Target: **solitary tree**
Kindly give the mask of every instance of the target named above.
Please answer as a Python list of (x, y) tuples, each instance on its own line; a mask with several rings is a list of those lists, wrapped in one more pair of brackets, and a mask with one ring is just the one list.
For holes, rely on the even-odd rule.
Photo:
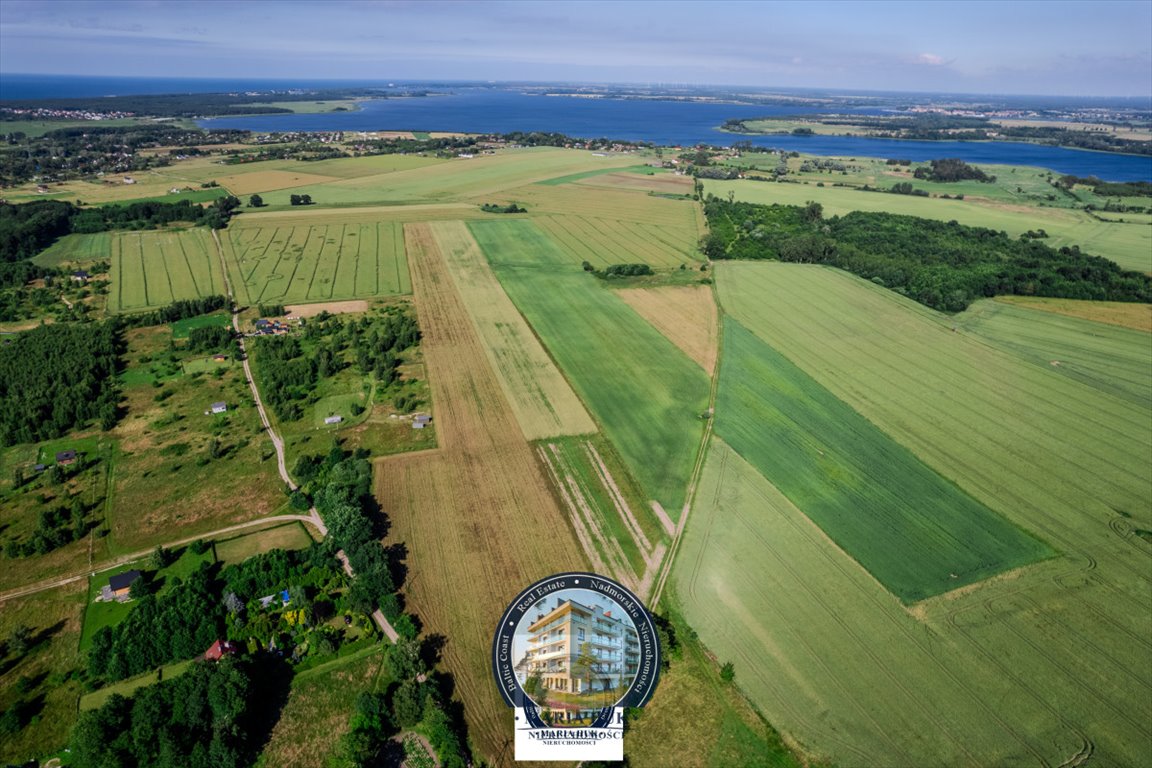
[(254, 194), (250, 196), (249, 203), (249, 207), (258, 208), (264, 206), (264, 202), (262, 198), (259, 194)]
[(598, 660), (593, 654), (590, 642), (584, 642), (580, 646), (578, 655), (573, 664), (573, 671), (582, 678), (585, 684), (584, 689), (586, 691), (590, 690), (595, 673)]
[(734, 673), (734, 666), (732, 662), (727, 662), (722, 666), (720, 675), (723, 682), (730, 683), (734, 680), (735, 671)]

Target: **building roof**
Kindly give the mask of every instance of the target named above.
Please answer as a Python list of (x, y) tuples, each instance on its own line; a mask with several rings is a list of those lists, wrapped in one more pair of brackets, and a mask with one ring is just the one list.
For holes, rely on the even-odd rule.
[(342, 416), (338, 415), (334, 415), (325, 418), (325, 424), (333, 424), (342, 422)]
[(219, 409), (225, 409), (227, 406), (226, 402), (222, 401), (218, 401), (211, 404), (211, 408), (214, 410)]
[(71, 450), (71, 449), (56, 453), (55, 458), (57, 462), (72, 460), (76, 459), (77, 455), (76, 450)]
[(216, 640), (204, 654), (205, 660), (218, 660), (224, 656), (236, 653), (239, 649), (238, 645), (230, 641), (226, 641)]
[(126, 572), (112, 576), (109, 580), (109, 586), (113, 591), (117, 591), (127, 588), (141, 576), (140, 570), (131, 570)]

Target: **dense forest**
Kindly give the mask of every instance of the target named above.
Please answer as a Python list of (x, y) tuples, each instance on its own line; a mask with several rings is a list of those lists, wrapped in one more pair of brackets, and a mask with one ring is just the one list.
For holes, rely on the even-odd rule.
[(81, 713), (72, 731), (70, 764), (78, 768), (237, 768), (252, 764), (262, 743), (256, 732), (266, 727), (269, 706), (267, 669), (257, 671), (254, 661), (230, 656), (215, 662), (197, 662), (181, 676), (139, 689), (130, 700), (115, 693), (98, 709)]
[(802, 207), (729, 202), (709, 195), (705, 208), (711, 232), (702, 240), (702, 248), (710, 259), (778, 259), (784, 261), (825, 264), (839, 267), (900, 292), (932, 308), (952, 312), (961, 311), (976, 299), (998, 295), (1030, 295), (1080, 299), (1152, 302), (1152, 277), (1121, 269), (1112, 261), (1082, 253), (1077, 246), (1054, 249), (1034, 238), (1014, 239), (994, 230), (888, 213), (855, 212), (826, 219), (818, 202)]
[(100, 323), (43, 325), (20, 334), (0, 345), (0, 401), (5, 405), (0, 410), (0, 446), (36, 442), (59, 437), (96, 418), (103, 429), (109, 429), (116, 423), (118, 395), (115, 376), (122, 345), (115, 321)]

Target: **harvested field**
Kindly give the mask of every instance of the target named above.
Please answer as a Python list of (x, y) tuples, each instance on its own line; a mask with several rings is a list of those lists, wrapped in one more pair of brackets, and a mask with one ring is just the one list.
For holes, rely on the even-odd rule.
[(285, 307), (287, 315), (304, 318), (317, 316), (323, 312), (331, 314), (359, 313), (368, 311), (369, 303), (363, 300), (346, 301), (306, 304), (293, 304)]
[(716, 300), (709, 286), (670, 286), (646, 289), (622, 289), (616, 293), (645, 319), (711, 375), (715, 367), (718, 353), (718, 328)]
[(621, 172), (600, 175), (581, 179), (573, 182), (585, 186), (615, 188), (655, 192), (665, 194), (682, 194), (691, 195), (693, 191), (693, 181), (691, 177), (657, 172), (650, 175), (632, 172)]
[(490, 363), (518, 420), (525, 439), (531, 440), (562, 435), (588, 434), (596, 431), (596, 426), (580, 401), (542, 347), (497, 280), (479, 247), (462, 221), (412, 226), (428, 226), (447, 264), (449, 272), (474, 324)]
[(417, 310), (423, 335), (422, 347), (432, 388), (432, 403), (440, 449), (376, 461), (375, 493), (394, 524), (389, 539), (407, 544), (409, 571), (405, 591), (429, 633), (440, 633), (449, 638), (442, 657), (455, 678), (459, 697), (465, 703), (471, 738), (481, 754), (501, 765), (511, 760), (513, 720), (490, 675), (490, 646), (494, 625), (508, 602), (524, 584), (555, 572), (587, 567), (587, 560), (552, 495), (531, 446), (524, 439), (430, 230), (413, 226), (406, 230)]
[(996, 297), (997, 302), (1005, 303), (1029, 309), (1052, 313), (1152, 333), (1152, 305), (1128, 302), (1113, 302), (1014, 296)]
[(241, 173), (217, 177), (216, 181), (234, 195), (239, 196), (311, 185), (317, 185), (340, 180), (337, 177), (299, 171), (262, 170), (253, 172)]

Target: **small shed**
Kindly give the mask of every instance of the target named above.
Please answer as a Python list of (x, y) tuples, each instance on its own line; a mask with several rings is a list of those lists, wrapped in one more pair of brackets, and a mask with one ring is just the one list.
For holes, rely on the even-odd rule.
[(71, 277), (74, 282), (84, 283), (88, 281), (90, 277), (90, 275), (87, 271), (83, 270), (78, 270), (73, 272)]
[(131, 585), (141, 577), (141, 572), (138, 570), (132, 570), (112, 576), (109, 580), (109, 587), (113, 595), (117, 597), (127, 596), (130, 590)]
[(342, 423), (342, 416), (338, 415), (334, 415), (325, 418), (324, 423), (328, 425)]
[(210, 414), (218, 414), (223, 413), (227, 411), (227, 404), (223, 401), (211, 403), (210, 410)]
[(225, 362), (228, 360), (228, 356), (224, 354), (217, 354), (212, 356), (212, 360), (215, 362)]
[(427, 414), (421, 413), (417, 413), (413, 415), (413, 419), (414, 423), (418, 423), (427, 424), (431, 422), (431, 416)]
[(57, 464), (64, 466), (70, 465), (76, 462), (77, 458), (77, 451), (71, 449), (55, 453), (55, 459)]

